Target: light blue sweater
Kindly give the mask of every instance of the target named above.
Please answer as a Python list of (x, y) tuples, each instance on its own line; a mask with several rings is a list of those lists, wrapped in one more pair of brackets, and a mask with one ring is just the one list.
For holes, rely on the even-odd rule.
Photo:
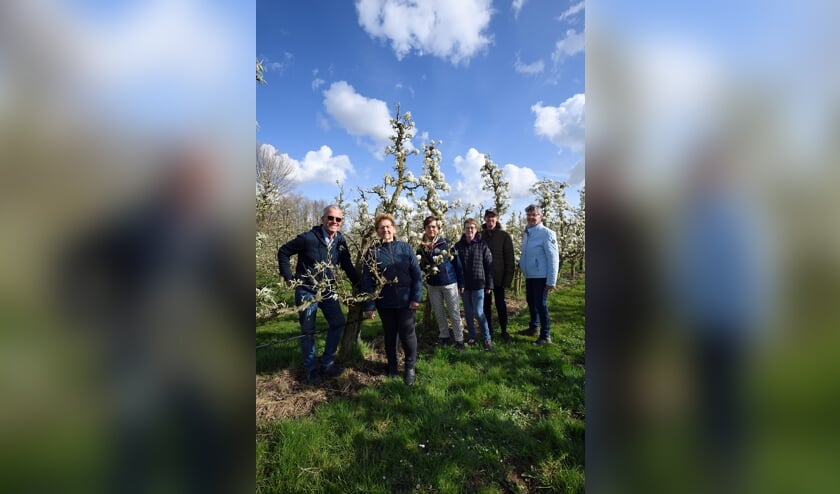
[(545, 227), (541, 222), (533, 227), (526, 227), (522, 245), (522, 254), (519, 264), (522, 272), (526, 278), (546, 278), (546, 285), (555, 286), (559, 268), (559, 249), (554, 231)]

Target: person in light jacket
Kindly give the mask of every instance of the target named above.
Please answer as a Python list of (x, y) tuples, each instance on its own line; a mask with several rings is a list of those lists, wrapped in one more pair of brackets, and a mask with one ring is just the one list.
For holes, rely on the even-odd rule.
[(415, 379), (415, 366), (417, 354), (417, 341), (415, 329), (415, 313), (422, 299), (422, 273), (414, 251), (407, 242), (395, 240), (396, 224), (392, 215), (385, 213), (376, 216), (374, 223), (380, 242), (369, 249), (366, 253), (362, 275), (361, 288), (364, 293), (374, 294), (378, 283), (383, 283), (378, 299), (365, 302), (363, 309), (367, 318), (374, 319), (374, 307), (382, 320), (389, 377), (396, 377), (398, 365), (396, 344), (398, 335), (404, 352), (404, 381), (406, 385), (413, 386)]
[(538, 345), (551, 344), (550, 329), (550, 323), (547, 302), (548, 293), (555, 288), (559, 267), (559, 250), (555, 233), (543, 225), (541, 221), (542, 216), (540, 207), (532, 204), (525, 208), (527, 224), (522, 243), (522, 253), (519, 264), (526, 281), (526, 299), (530, 315), (529, 328), (520, 333), (532, 336), (536, 334), (538, 323), (540, 328), (539, 337), (534, 343)]

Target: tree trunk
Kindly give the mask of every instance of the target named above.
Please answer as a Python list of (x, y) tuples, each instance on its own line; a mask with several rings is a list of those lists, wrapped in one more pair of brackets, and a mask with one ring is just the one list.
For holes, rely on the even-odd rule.
[(513, 284), (514, 292), (517, 297), (521, 294), (521, 271), (518, 266), (515, 268)]
[(353, 304), (348, 307), (348, 311), (345, 329), (342, 336), (342, 340), (339, 351), (339, 356), (341, 360), (345, 361), (351, 358), (355, 355), (358, 345), (361, 341), (361, 327), (363, 320), (362, 304)]
[[(348, 310), (346, 324), (339, 350), (339, 355), (342, 360), (350, 359), (355, 355), (361, 341), (361, 328), (364, 317), (362, 303), (348, 305)], [(362, 240), (361, 247), (354, 262), (356, 270), (360, 275), (363, 271), (364, 261), (364, 254), (373, 243), (373, 238), (371, 234)]]
[(431, 310), (431, 306), (427, 292), (423, 310), (423, 322), (422, 326), (423, 330), (423, 335), (431, 334), (435, 327), (435, 320)]

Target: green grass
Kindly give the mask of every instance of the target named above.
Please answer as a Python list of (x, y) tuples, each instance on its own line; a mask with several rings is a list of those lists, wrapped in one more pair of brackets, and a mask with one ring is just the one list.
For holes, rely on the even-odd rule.
[[(498, 340), (492, 353), (479, 350), (477, 346), (460, 353), (451, 348), (421, 346), (417, 367), (417, 384), (409, 389), (398, 379), (384, 380), (382, 384), (365, 388), (354, 396), (333, 398), (304, 417), (259, 425), (256, 442), (256, 484), (259, 493), (330, 492), (487, 492), (584, 492), (584, 282), (582, 278), (572, 285), (553, 292), (549, 298), (554, 345), (539, 347), (530, 344), (535, 338), (514, 335), (514, 342), (507, 345)], [(266, 374), (301, 364), (300, 349), (294, 341), (257, 352), (257, 373)], [(256, 344), (298, 334), (296, 316), (258, 326)], [(377, 319), (364, 324), (363, 337), (367, 342), (382, 331)], [(512, 320), (509, 326), (514, 331), (527, 326), (527, 309)], [(326, 329), (322, 317), (318, 316), (318, 329)]]

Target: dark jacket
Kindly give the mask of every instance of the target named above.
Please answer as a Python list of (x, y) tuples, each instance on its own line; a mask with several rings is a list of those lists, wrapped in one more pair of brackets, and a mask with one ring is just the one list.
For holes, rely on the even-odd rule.
[(481, 240), (481, 236), (477, 234), (472, 242), (468, 242), (463, 234), (461, 238), (454, 246), (456, 250), (464, 271), (464, 290), (471, 290), (494, 289), (492, 254), (489, 248), (485, 242)]
[[(300, 234), (279, 248), (277, 255), (280, 275), (284, 280), (301, 279), (306, 287), (314, 287), (312, 280), (303, 276), (311, 271), (316, 264), (323, 261), (331, 264), (340, 266), (354, 286), (359, 283), (360, 277), (352, 262), (346, 241), (341, 233), (337, 232), (328, 250), (322, 225), (317, 225), (310, 230)], [(297, 255), (297, 263), (294, 278), (290, 268), (290, 259), (292, 255)], [(323, 279), (324, 275), (334, 281), (334, 275), (332, 269), (328, 269), (325, 273), (320, 275), (318, 279)]]
[[(464, 283), (463, 270), (458, 256), (454, 254), (454, 250), (451, 246), (449, 240), (443, 237), (438, 237), (434, 242), (431, 253), (424, 242), (416, 251), (420, 258), (419, 263), (422, 271), (426, 273), (425, 282), (431, 286), (446, 286), (456, 282), (461, 289)], [(448, 251), (453, 254), (451, 260), (447, 259), (436, 265), (434, 261), (434, 256), (440, 256), (442, 251)], [(435, 265), (438, 269), (438, 274), (432, 274), (432, 270)]]
[(397, 279), (396, 283), (387, 283), (382, 287), (379, 298), (374, 301), (368, 301), (364, 303), (363, 310), (371, 312), (374, 308), (383, 309), (391, 309), (408, 308), (410, 302), (414, 301), (419, 303), (422, 299), (422, 273), (414, 252), (408, 243), (396, 240), (391, 242), (381, 242), (370, 248), (365, 255), (365, 261), (362, 273), (361, 288), (362, 292), (370, 294), (375, 293), (376, 281), (372, 271), (372, 265), (387, 280), (391, 281)]
[(486, 224), (482, 226), (482, 233), (481, 237), (489, 247), (493, 258), (493, 277), (496, 287), (510, 288), (513, 278), (515, 263), (512, 239), (509, 233), (501, 229), (501, 225), (498, 222), (496, 226), (493, 230), (488, 229)]

